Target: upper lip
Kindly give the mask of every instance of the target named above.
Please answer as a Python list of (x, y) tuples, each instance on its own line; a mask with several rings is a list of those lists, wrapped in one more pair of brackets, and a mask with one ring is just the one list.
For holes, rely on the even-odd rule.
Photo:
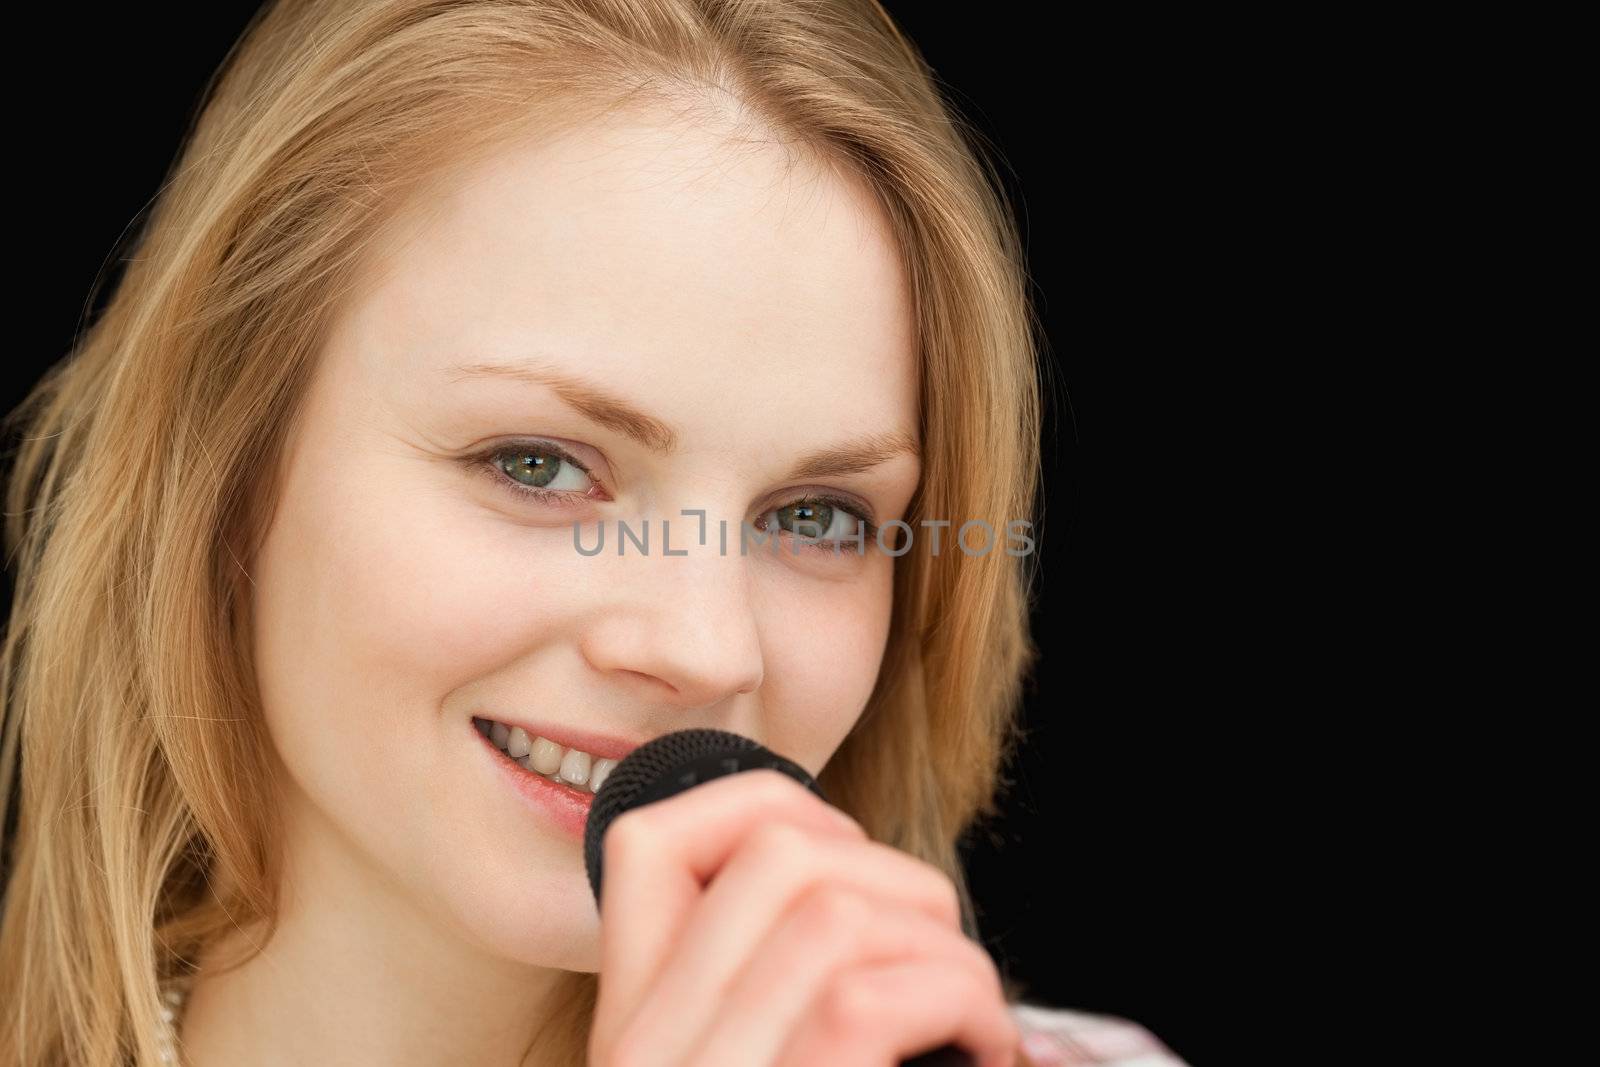
[(598, 758), (609, 758), (619, 761), (644, 742), (590, 732), (575, 728), (546, 723), (541, 724), (493, 713), (479, 712), (478, 717), (505, 724), (509, 727), (520, 727), (532, 738), (542, 737), (565, 748), (578, 750)]

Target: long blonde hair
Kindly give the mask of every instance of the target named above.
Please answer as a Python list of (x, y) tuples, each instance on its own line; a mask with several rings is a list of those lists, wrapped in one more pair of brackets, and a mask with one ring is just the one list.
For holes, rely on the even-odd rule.
[[(0, 826), (17, 821), (1, 857), (7, 870), (0, 947), (0, 1064), (155, 1064), (160, 982), (190, 974), (203, 949), (242, 925), (275, 923), (279, 843), (249, 643), (249, 565), (276, 495), (278, 466), (329, 317), (403, 199), (535, 122), (553, 128), (638, 99), (741, 109), (871, 184), (891, 220), (915, 294), (925, 476), (906, 519), (920, 535), (896, 565), (892, 632), (868, 709), (822, 773), (823, 789), (875, 837), (938, 866), (958, 884), (969, 934), (977, 927), (956, 851), (960, 833), (992, 808), (1034, 650), (1027, 626), (1035, 556), (929, 550), (918, 518), (984, 519), (1002, 540), (1008, 520), (1035, 518), (1039, 472), (1039, 336), (1014, 219), (980, 136), (942, 96), (924, 59), (874, 0), (282, 0), (263, 7), (214, 75), (105, 310), (3, 423), (18, 440), (7, 476), (5, 539), (17, 586), (0, 660)], [(583, 1061), (597, 976), (572, 974), (539, 1042), (552, 1059)]]

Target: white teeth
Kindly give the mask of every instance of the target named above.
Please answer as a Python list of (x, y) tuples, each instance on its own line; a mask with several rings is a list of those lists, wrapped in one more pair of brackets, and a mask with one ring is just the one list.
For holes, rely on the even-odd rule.
[(599, 792), (609, 774), (617, 764), (617, 760), (609, 758), (605, 758), (595, 761), (590, 772), (588, 784), (589, 789), (595, 793)]
[(591, 757), (587, 754), (575, 749), (567, 751), (560, 765), (560, 777), (572, 784), (582, 786), (587, 783), (591, 768)]
[(534, 740), (529, 757), (534, 769), (542, 774), (553, 775), (561, 768), (564, 754), (563, 747), (540, 736)]
[(606, 780), (619, 761), (611, 758), (596, 758), (579, 750), (566, 748), (545, 738), (531, 735), (522, 727), (514, 727), (475, 716), (474, 726), (512, 759), (526, 769), (587, 792), (598, 793)]

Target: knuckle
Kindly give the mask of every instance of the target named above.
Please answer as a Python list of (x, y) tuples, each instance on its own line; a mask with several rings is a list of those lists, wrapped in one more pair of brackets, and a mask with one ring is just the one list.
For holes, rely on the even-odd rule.
[(996, 1008), (1004, 1006), (997, 974), (985, 955), (980, 951), (974, 956), (978, 965), (967, 969), (963, 972), (973, 1000), (979, 1003), (986, 1002)]
[(872, 909), (860, 895), (837, 885), (824, 884), (814, 887), (805, 893), (799, 908), (799, 921), (807, 937), (817, 939), (854, 941), (856, 935), (867, 928), (872, 916)]
[(842, 1041), (873, 1028), (877, 1023), (881, 1009), (876, 992), (871, 985), (854, 973), (846, 973), (838, 976), (828, 985), (819, 999), (816, 1022), (831, 1038)]
[(647, 806), (627, 811), (617, 817), (606, 830), (603, 846), (607, 858), (617, 855), (634, 855), (647, 848), (649, 843), (658, 836), (652, 828), (653, 814)]
[(810, 802), (822, 803), (794, 778), (773, 768), (762, 767), (734, 776), (744, 780), (745, 787), (751, 791), (755, 802), (780, 808), (786, 808)]
[(752, 855), (752, 860), (766, 869), (795, 872), (805, 869), (815, 849), (809, 835), (800, 828), (785, 822), (768, 822), (756, 827), (749, 836), (746, 847)]
[(981, 943), (964, 933), (955, 933), (958, 945), (953, 954), (958, 962), (962, 981), (970, 987), (973, 996), (1005, 1009), (1005, 991), (1001, 974), (994, 960)]
[(833, 807), (833, 812), (842, 817), (842, 825), (855, 839), (863, 841), (870, 841), (871, 839), (865, 827), (852, 815), (841, 808)]
[(613, 1037), (609, 1042), (598, 1043), (591, 1051), (590, 1062), (598, 1067), (641, 1067), (648, 1062), (648, 1041), (634, 1028)]
[(924, 884), (922, 890), (937, 915), (953, 926), (959, 927), (961, 922), (961, 900), (959, 891), (953, 880), (938, 868), (930, 864), (922, 863), (920, 867)]
[(771, 768), (758, 768), (732, 777), (745, 780), (743, 787), (750, 791), (750, 795), (740, 799), (774, 813), (813, 813), (817, 810), (826, 811), (834, 826), (848, 831), (857, 838), (869, 838), (865, 828), (847, 812), (816, 795), (791, 776)]
[(974, 961), (974, 974), (981, 977), (984, 994), (1004, 1000), (1003, 982), (998, 968), (989, 953), (977, 942), (963, 935), (961, 939), (965, 946), (965, 950)]

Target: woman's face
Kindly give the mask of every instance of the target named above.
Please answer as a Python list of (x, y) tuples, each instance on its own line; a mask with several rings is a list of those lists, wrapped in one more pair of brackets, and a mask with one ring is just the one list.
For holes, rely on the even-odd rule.
[[(286, 458), (285, 482), (253, 575), (256, 666), (269, 729), (283, 765), (291, 869), (303, 885), (356, 891), (369, 914), (421, 919), (485, 952), (534, 965), (598, 970), (598, 921), (577, 837), (510, 786), (505, 761), (474, 728), (473, 717), (601, 735), (631, 746), (681, 727), (735, 730), (818, 773), (855, 723), (872, 691), (889, 629), (893, 559), (866, 537), (866, 553), (779, 541), (738, 551), (741, 522), (773, 534), (810, 517), (831, 540), (904, 515), (921, 473), (916, 454), (882, 446), (919, 433), (912, 308), (886, 217), (866, 188), (819, 169), (771, 138), (728, 141), (723, 131), (638, 111), (505, 149), (399, 215), (380, 262), (336, 317)], [(867, 445), (880, 452), (826, 473), (806, 462)], [(832, 515), (790, 507), (818, 493), (844, 502)], [(619, 519), (650, 546), (617, 555)]]

